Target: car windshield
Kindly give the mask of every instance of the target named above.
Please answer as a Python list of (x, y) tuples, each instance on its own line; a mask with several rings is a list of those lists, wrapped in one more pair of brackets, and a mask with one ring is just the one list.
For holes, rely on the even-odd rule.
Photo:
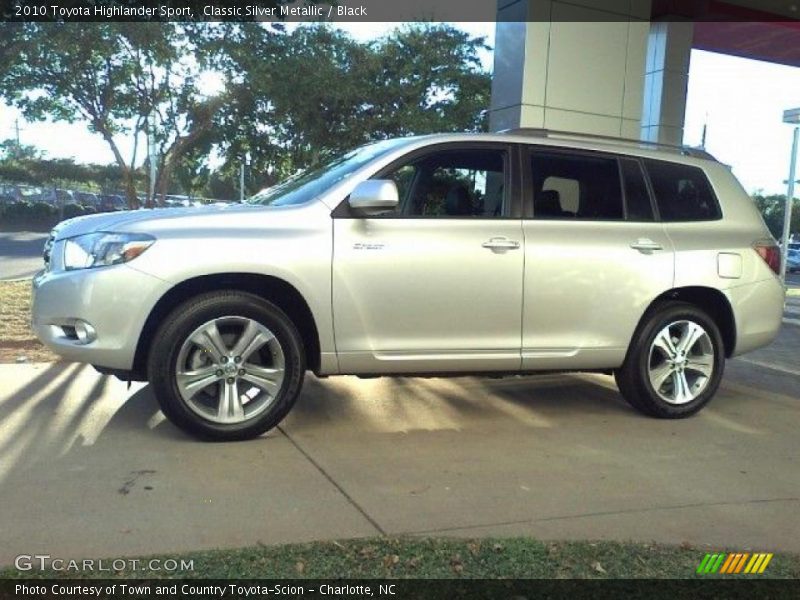
[(309, 171), (303, 171), (276, 185), (262, 190), (245, 201), (252, 204), (276, 206), (294, 205), (306, 203), (336, 184), (350, 176), (359, 169), (371, 161), (407, 141), (402, 139), (394, 139), (369, 144), (351, 151), (323, 166)]

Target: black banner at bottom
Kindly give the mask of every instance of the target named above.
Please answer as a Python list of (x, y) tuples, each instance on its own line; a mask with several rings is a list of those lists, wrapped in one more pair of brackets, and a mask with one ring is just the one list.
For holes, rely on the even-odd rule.
[(82, 580), (78, 579), (44, 580), (27, 579), (22, 580), (0, 580), (0, 599), (43, 598), (65, 600), (178, 598), (196, 600), (288, 598), (307, 599), (342, 598), (346, 599), (383, 598), (388, 600), (431, 599), (566, 599), (587, 598), (598, 599), (647, 598), (738, 599), (759, 600), (800, 597), (800, 586), (797, 580), (742, 579), (634, 580), (394, 580), (202, 580), (163, 580)]

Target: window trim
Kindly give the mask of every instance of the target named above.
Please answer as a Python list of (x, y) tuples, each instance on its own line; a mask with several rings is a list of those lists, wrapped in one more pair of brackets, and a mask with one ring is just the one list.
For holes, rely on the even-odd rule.
[(504, 142), (459, 141), (455, 142), (440, 142), (414, 149), (399, 157), (373, 174), (367, 179), (380, 179), (398, 168), (425, 156), (442, 152), (473, 150), (491, 150), (503, 152), (504, 186), (505, 190), (501, 215), (495, 216), (450, 216), (403, 215), (393, 214), (368, 216), (353, 214), (348, 203), (349, 195), (341, 200), (331, 214), (333, 219), (361, 219), (416, 220), (420, 219), (441, 221), (448, 220), (481, 221), (516, 220), (521, 218), (522, 207), (520, 183), (515, 173), (520, 170), (514, 166), (520, 164), (518, 144)]

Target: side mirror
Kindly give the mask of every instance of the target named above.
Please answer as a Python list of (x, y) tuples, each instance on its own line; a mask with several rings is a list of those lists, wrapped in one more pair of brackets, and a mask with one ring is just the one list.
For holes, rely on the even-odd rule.
[(349, 197), (349, 206), (353, 209), (369, 213), (376, 212), (388, 211), (396, 208), (399, 203), (399, 196), (396, 184), (391, 180), (367, 180), (358, 184), (351, 193)]

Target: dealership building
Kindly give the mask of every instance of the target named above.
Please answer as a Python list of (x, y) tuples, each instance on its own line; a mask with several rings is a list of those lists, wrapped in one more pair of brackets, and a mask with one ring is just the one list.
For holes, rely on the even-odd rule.
[(682, 142), (691, 49), (699, 49), (800, 67), (800, 0), (498, 0), (490, 128), (496, 130), (525, 127), (585, 132), (675, 144)]

